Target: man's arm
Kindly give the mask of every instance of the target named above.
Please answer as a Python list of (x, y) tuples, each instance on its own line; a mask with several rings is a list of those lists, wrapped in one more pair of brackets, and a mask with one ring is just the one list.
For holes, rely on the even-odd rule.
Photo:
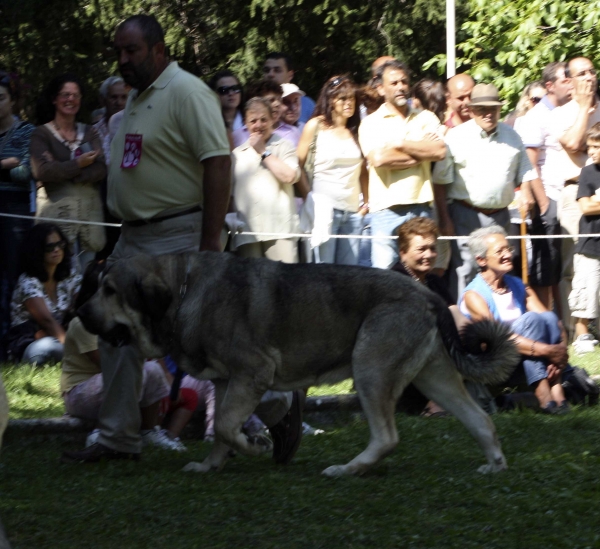
[(424, 140), (416, 141), (405, 140), (400, 143), (397, 148), (415, 159), (419, 161), (440, 161), (444, 159), (446, 154), (446, 146), (443, 140), (434, 135), (428, 135)]
[(447, 204), (447, 185), (443, 184), (433, 184), (433, 188), (434, 200), (438, 217), (438, 224), (441, 236), (455, 236), (455, 231), (454, 226), (448, 211)]
[(370, 165), (376, 168), (404, 169), (416, 166), (419, 162), (411, 156), (399, 150), (395, 147), (385, 147), (373, 150), (367, 155)]
[(221, 251), (220, 235), (223, 228), (231, 193), (231, 157), (222, 155), (207, 158), (202, 161), (204, 169), (203, 192), (204, 197), (203, 204), (202, 232), (201, 237), (200, 250)]
[(574, 79), (573, 99), (577, 102), (579, 109), (575, 122), (558, 140), (568, 154), (573, 154), (580, 152), (585, 152), (585, 136), (592, 108), (596, 100), (596, 91), (593, 87), (591, 82)]

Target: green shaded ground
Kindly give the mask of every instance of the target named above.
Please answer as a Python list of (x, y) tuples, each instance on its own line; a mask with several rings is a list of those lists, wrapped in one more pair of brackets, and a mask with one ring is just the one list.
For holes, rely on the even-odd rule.
[(87, 466), (58, 464), (61, 451), (80, 447), (81, 441), (68, 442), (34, 437), (8, 440), (3, 450), (0, 471), (0, 513), (14, 549), (67, 549), (88, 547), (96, 549), (215, 548), (303, 549), (482, 548), (570, 549), (600, 547), (600, 529), (595, 507), (600, 495), (600, 409), (577, 409), (569, 416), (553, 417), (517, 412), (493, 417), (510, 466), (507, 472), (490, 476), (479, 475), (475, 469), (485, 461), (480, 450), (457, 420), (396, 416), (401, 442), (396, 452), (364, 478), (326, 479), (319, 472), (331, 464), (345, 462), (362, 450), (368, 439), (367, 425), (361, 420), (339, 427), (326, 426), (327, 434), (305, 438), (292, 465), (276, 468), (269, 458), (235, 457), (221, 473), (202, 475), (180, 472), (189, 459), (200, 460), (209, 452), (209, 444), (191, 441), (186, 455), (153, 449), (144, 451), (141, 463), (115, 462)]

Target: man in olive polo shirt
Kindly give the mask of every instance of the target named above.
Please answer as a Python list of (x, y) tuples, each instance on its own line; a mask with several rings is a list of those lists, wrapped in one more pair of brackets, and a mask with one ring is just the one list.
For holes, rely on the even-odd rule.
[[(114, 44), (122, 77), (132, 88), (120, 127), (111, 145), (111, 162), (108, 185), (108, 203), (110, 211), (123, 220), (122, 232), (108, 263), (142, 253), (156, 255), (204, 250), (221, 251), (221, 233), (230, 197), (230, 148), (217, 97), (202, 81), (170, 62), (166, 53), (163, 30), (153, 16), (137, 15), (126, 20), (117, 27)], [(102, 459), (138, 459), (143, 441), (139, 432), (141, 421), (139, 405), (144, 357), (131, 344), (116, 348), (101, 340), (100, 349), (104, 386), (104, 394), (99, 416), (100, 435), (97, 442), (80, 452), (64, 452), (63, 462), (96, 462)], [(278, 409), (279, 417), (270, 426), (289, 411), (290, 405), (285, 394)], [(151, 431), (147, 440), (152, 443)]]

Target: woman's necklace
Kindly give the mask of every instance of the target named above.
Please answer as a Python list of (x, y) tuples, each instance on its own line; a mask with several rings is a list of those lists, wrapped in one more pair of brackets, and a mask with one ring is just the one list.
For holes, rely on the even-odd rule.
[(506, 293), (510, 290), (505, 286), (500, 288), (494, 288), (486, 279), (482, 274), (482, 278), (484, 281), (492, 291), (493, 292), (499, 295), (507, 294)]
[(76, 125), (73, 129), (74, 136), (73, 139), (69, 139), (55, 121), (53, 119), (52, 123), (59, 134), (67, 143), (71, 144), (77, 141), (77, 132)]
[(404, 268), (411, 277), (416, 281), (420, 283), (424, 284), (424, 281), (421, 281), (421, 280), (412, 269), (408, 267), (405, 263), (401, 261), (401, 263)]

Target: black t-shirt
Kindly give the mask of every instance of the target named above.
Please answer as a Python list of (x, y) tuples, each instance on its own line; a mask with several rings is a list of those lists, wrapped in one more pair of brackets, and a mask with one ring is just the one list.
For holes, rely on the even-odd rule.
[[(579, 185), (577, 199), (585, 197), (591, 197), (596, 194), (596, 190), (600, 189), (600, 165), (592, 164), (582, 169), (579, 179)], [(600, 257), (600, 236), (593, 238), (580, 238), (575, 248), (575, 253), (577, 253)], [(580, 220), (579, 229), (579, 234), (600, 234), (600, 215), (583, 215)]]

